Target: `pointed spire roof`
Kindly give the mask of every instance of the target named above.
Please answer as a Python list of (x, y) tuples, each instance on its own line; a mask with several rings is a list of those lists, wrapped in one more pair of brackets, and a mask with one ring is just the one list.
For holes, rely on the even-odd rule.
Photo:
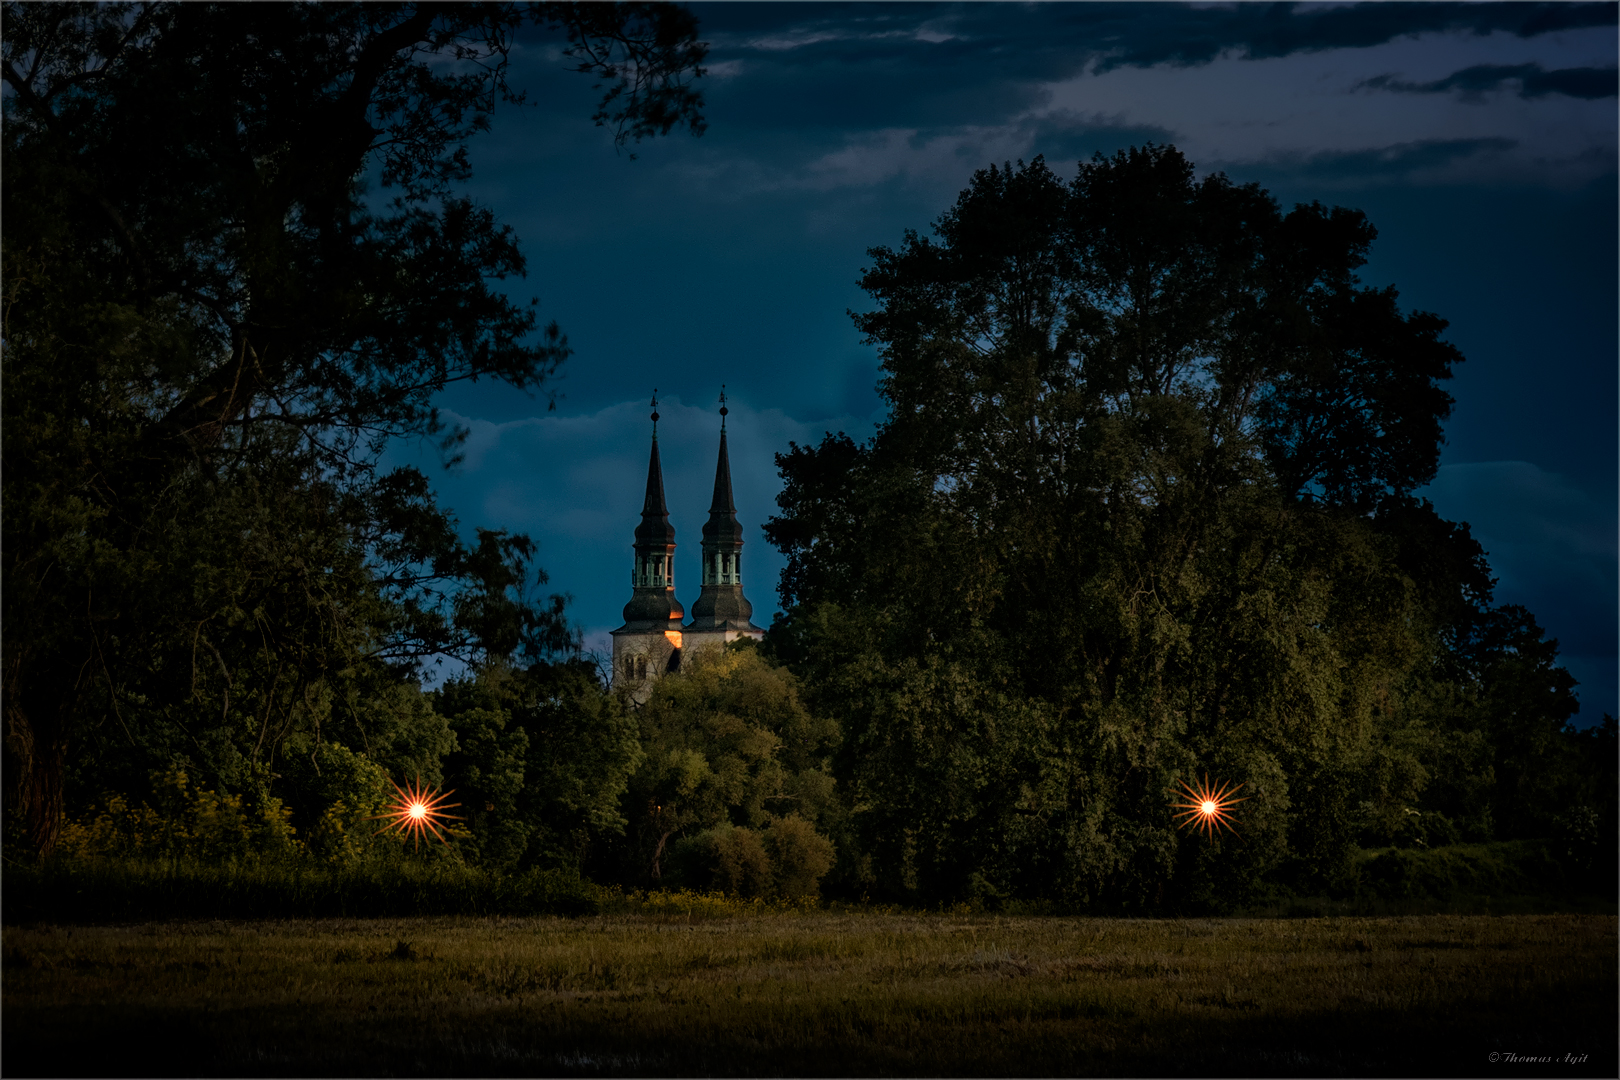
[[(720, 411), (722, 422), (713, 496), (709, 517), (703, 529), (704, 586), (692, 609), (693, 621), (685, 630), (703, 640), (705, 635), (720, 635), (721, 642), (736, 634), (761, 635), (762, 631), (751, 622), (752, 606), (745, 596), (738, 574), (740, 570), (740, 550), (744, 544), (742, 528), (736, 515), (730, 471), (725, 421), (727, 410), (722, 388)], [(727, 575), (723, 580), (718, 575), (723, 572)]]
[(716, 473), (709, 517), (702, 530), (704, 542), (742, 543), (742, 528), (737, 519), (729, 464), (725, 420), (728, 410), (725, 405), (725, 395), (722, 389), (720, 412), (722, 423)]
[(655, 410), (652, 414), (653, 430), (644, 504), (641, 516), (642, 520), (635, 531), (636, 546), (662, 546), (674, 543), (675, 531), (671, 524), (665, 499), (656, 425), (660, 415), (656, 412), (656, 390), (651, 404)]

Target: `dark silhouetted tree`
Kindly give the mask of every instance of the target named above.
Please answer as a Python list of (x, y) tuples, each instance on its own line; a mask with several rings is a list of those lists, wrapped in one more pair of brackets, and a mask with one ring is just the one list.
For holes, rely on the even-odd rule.
[(564, 336), (499, 286), (526, 269), (513, 233), (457, 189), (470, 175), (467, 145), (503, 97), (513, 36), (527, 22), (558, 35), (566, 62), (604, 87), (596, 117), (621, 144), (684, 127), (700, 132), (702, 46), (686, 10), (664, 4), (6, 4), (4, 10), (4, 660), (7, 801), (36, 852), (49, 853), (61, 821), (67, 782), (107, 783), (119, 755), (133, 763), (189, 754), (219, 783), (268, 783), (269, 761), (295, 730), (361, 747), (416, 710), (382, 693), (430, 656), (543, 655), (568, 642), (559, 602), (532, 602), (531, 543), (492, 531), (463, 546), (418, 473), (377, 473), (382, 444), (399, 435), (440, 437), (451, 454), (460, 435), (439, 423), (432, 396), (453, 382), (489, 378), (537, 389), (569, 354)]

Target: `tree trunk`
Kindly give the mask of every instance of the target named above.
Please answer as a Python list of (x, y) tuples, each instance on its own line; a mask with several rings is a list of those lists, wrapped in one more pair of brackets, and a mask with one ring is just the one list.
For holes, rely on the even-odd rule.
[(42, 744), (36, 742), (26, 781), (28, 786), (26, 818), (26, 836), (30, 847), (39, 859), (51, 855), (59, 839), (64, 815), (64, 775), (67, 746), (65, 740), (56, 738)]
[(35, 856), (43, 859), (53, 852), (60, 835), (64, 814), (64, 790), (69, 724), (76, 709), (80, 679), (66, 676), (60, 680), (48, 679), (44, 682), (56, 689), (56, 694), (24, 693), (26, 664), (19, 658), (8, 663), (4, 688), (5, 737), (10, 803), (23, 819), (24, 839)]
[(674, 829), (663, 833), (659, 840), (652, 858), (651, 869), (651, 877), (656, 882), (661, 881), (661, 868), (660, 861), (668, 839), (673, 835)]

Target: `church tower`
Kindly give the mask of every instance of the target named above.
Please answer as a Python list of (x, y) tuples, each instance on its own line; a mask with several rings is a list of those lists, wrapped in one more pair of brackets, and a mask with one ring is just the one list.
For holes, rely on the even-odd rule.
[(675, 531), (669, 520), (664, 491), (656, 427), (658, 418), (656, 391), (652, 403), (653, 434), (641, 524), (635, 529), (631, 601), (623, 608), (624, 625), (611, 632), (613, 640), (613, 688), (627, 687), (638, 704), (647, 700), (653, 682), (665, 672), (678, 669), (682, 650), (684, 610), (675, 597), (674, 574)]
[(761, 638), (764, 632), (751, 622), (752, 606), (744, 595), (741, 580), (740, 552), (744, 544), (742, 527), (737, 519), (730, 473), (725, 421), (728, 412), (722, 390), (720, 414), (722, 420), (716, 473), (709, 517), (702, 531), (702, 573), (701, 592), (692, 609), (693, 621), (683, 630), (688, 653), (703, 648), (720, 648), (742, 636)]

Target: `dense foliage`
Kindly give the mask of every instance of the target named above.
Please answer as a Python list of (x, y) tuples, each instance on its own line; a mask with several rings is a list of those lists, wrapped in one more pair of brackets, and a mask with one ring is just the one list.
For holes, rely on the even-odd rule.
[[(1328, 889), (1349, 880), (1357, 845), (1550, 835), (1600, 811), (1613, 838), (1613, 767), (1564, 727), (1576, 707), (1572, 681), (1528, 611), (1492, 606), (1489, 567), (1465, 526), (1443, 520), (1412, 492), (1434, 477), (1449, 399), (1441, 385), (1462, 358), (1441, 336), (1446, 322), (1356, 278), (1376, 232), (1360, 213), (1311, 203), (1284, 212), (1262, 189), (1196, 173), (1174, 148), (1151, 146), (1084, 163), (1066, 185), (1042, 161), (980, 171), (927, 239), (909, 231), (899, 249), (874, 248), (862, 284), (875, 303), (854, 322), (881, 351), (889, 418), (864, 446), (840, 434), (777, 457), (786, 486), (766, 534), (789, 558), (770, 648), (802, 677), (807, 704), (843, 729), (835, 766), (858, 850), (845, 886), (903, 898), (1044, 896), (1105, 911), (1238, 903), (1275, 884)], [(1210, 840), (1174, 827), (1179, 784), (1208, 776), (1243, 785), (1239, 835)], [(1589, 744), (1613, 748), (1613, 722)]]
[[(512, 38), (526, 22), (555, 34), (567, 61), (605, 87), (597, 119), (624, 141), (702, 125), (693, 78), (704, 55), (688, 12), (664, 5), (5, 4), (3, 680), (8, 839), (43, 855), (56, 846), (67, 810), (84, 815), (105, 791), (152, 794), (177, 765), (252, 815), (285, 804), (300, 837), (330, 848), (385, 796), (385, 779), (464, 782), (476, 795), (469, 822), (479, 855), (548, 857), (578, 847), (580, 830), (616, 828), (612, 799), (632, 756), (599, 692), (559, 667), (573, 646), (559, 597), (543, 598), (528, 539), (486, 530), (465, 544), (418, 471), (378, 469), (383, 441), (396, 436), (440, 437), (453, 456), (459, 435), (439, 423), (432, 395), (454, 381), (488, 378), (539, 388), (569, 352), (564, 337), (499, 285), (525, 271), (515, 237), (490, 211), (455, 193), (469, 174), (467, 146), (502, 97)], [(486, 687), (446, 689), (441, 713), (418, 685), (423, 665), (448, 656), (489, 674)], [(542, 800), (521, 798), (524, 777), (553, 787)], [(488, 805), (512, 812), (484, 830)]]
[(455, 680), (435, 695), (438, 712), (448, 717), (458, 748), (445, 758), (445, 768), (463, 805), (471, 842), (461, 845), (462, 854), (493, 866), (577, 867), (590, 855), (593, 840), (622, 834), (625, 823), (620, 804), (630, 776), (643, 759), (636, 723), (622, 699), (610, 696), (599, 686), (594, 669), (579, 661), (519, 669), (489, 664), (473, 679)]
[(699, 653), (676, 674), (664, 676), (637, 715), (644, 756), (626, 791), (625, 808), (632, 825), (613, 863), (601, 866), (605, 873), (630, 883), (713, 889), (745, 895), (813, 895), (834, 860), (834, 846), (823, 833), (837, 829), (843, 818), (828, 765), (839, 736), (837, 726), (805, 709), (792, 674), (763, 660), (746, 638), (722, 651)]

